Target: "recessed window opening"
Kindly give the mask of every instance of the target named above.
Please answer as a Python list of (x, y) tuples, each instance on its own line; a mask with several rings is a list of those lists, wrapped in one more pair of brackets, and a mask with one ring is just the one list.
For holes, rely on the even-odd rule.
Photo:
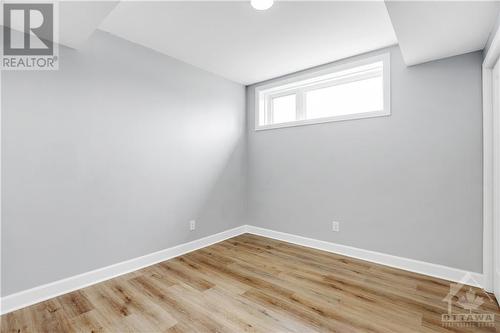
[(320, 71), (301, 75), (256, 88), (256, 130), (318, 123), (390, 115), (390, 74), (389, 70), (390, 62), (389, 53), (374, 57), (341, 65), (333, 66)]

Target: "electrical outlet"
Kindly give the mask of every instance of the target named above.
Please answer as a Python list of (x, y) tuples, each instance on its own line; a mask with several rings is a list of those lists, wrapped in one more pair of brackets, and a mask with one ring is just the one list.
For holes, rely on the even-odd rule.
[(332, 231), (337, 232), (341, 231), (340, 230), (340, 223), (336, 221), (333, 221), (332, 224)]
[(189, 223), (189, 227), (191, 231), (195, 230), (196, 228), (196, 222), (195, 220), (191, 220)]

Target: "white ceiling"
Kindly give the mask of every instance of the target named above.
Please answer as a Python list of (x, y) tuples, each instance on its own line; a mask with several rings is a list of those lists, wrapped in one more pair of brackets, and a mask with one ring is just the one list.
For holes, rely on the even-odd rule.
[[(60, 1), (58, 7), (59, 16), (58, 27), (59, 34), (56, 40), (59, 44), (73, 48), (79, 48), (99, 26), (104, 18), (109, 14), (118, 3), (118, 1)], [(10, 27), (15, 30), (20, 31), (24, 31), (24, 21), (13, 20)], [(3, 6), (0, 6), (0, 25), (3, 25)]]
[(74, 48), (80, 48), (94, 31), (98, 28), (245, 85), (250, 84), (395, 44), (399, 43), (406, 64), (411, 65), (483, 49), (499, 13), (500, 1), (356, 1), (294, 1), (278, 0), (269, 11), (256, 11), (250, 5), (248, 0), (232, 1), (162, 1), (61, 1), (59, 9), (59, 43)]
[(397, 43), (387, 11), (383, 2), (338, 2), (278, 2), (268, 11), (256, 11), (250, 6), (249, 1), (239, 2), (121, 2), (102, 23), (101, 29), (240, 83), (250, 84), (387, 46)]
[(484, 48), (498, 15), (500, 2), (496, 1), (411, 1), (387, 1), (386, 5), (399, 42), (402, 53), (407, 65), (413, 65), (433, 60), (480, 50)]
[(118, 3), (118, 1), (74, 1), (70, 2), (60, 2), (59, 5), (60, 18), (59, 23), (59, 40), (60, 44), (74, 48), (80, 47), (100, 25), (102, 21), (115, 7)]

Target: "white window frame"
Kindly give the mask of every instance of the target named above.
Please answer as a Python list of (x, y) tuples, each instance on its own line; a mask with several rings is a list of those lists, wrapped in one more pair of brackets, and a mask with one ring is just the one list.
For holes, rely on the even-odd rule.
[[(313, 124), (375, 117), (387, 116), (391, 115), (390, 94), (390, 53), (386, 53), (340, 64), (335, 64), (323, 69), (276, 81), (255, 87), (255, 131)], [(328, 79), (324, 82), (318, 81), (317, 78), (323, 76), (373, 63), (382, 62), (383, 66), (382, 79), (383, 77), (383, 109), (374, 111), (313, 119), (305, 119), (306, 115), (305, 108), (305, 95), (308, 91), (332, 86), (344, 83), (359, 81), (359, 76), (354, 79)], [(287, 96), (292, 94), (296, 94), (296, 104), (297, 120), (290, 122), (274, 124), (267, 124), (272, 116), (272, 98)], [(266, 118), (265, 125), (260, 125), (261, 114)], [(380, 71), (378, 74), (372, 73), (373, 76), (379, 75)], [(371, 77), (368, 72), (367, 77)]]

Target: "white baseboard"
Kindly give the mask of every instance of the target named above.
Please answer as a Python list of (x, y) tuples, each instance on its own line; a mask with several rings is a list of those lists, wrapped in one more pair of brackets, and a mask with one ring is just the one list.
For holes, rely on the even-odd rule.
[(247, 226), (242, 226), (228, 230), (199, 239), (126, 261), (60, 280), (0, 298), (0, 314), (4, 314), (66, 293), (128, 273), (184, 254), (213, 244), (238, 235), (245, 233)]
[(272, 230), (253, 226), (247, 226), (246, 231), (249, 233), (291, 243), (351, 257), (388, 266), (404, 270), (439, 278), (451, 281), (464, 283), (482, 288), (483, 276), (481, 273), (472, 272), (436, 264), (405, 258), (339, 244), (314, 239)]
[(0, 315), (79, 289), (164, 261), (245, 233), (249, 233), (300, 245), (343, 255), (376, 263), (409, 271), (457, 282), (462, 282), (465, 275), (473, 278), (467, 281), (470, 284), (481, 287), (483, 278), (481, 274), (430, 263), (395, 256), (333, 243), (248, 225), (244, 225), (239, 227), (166, 249), (126, 261), (88, 272), (30, 289), (0, 298)]

